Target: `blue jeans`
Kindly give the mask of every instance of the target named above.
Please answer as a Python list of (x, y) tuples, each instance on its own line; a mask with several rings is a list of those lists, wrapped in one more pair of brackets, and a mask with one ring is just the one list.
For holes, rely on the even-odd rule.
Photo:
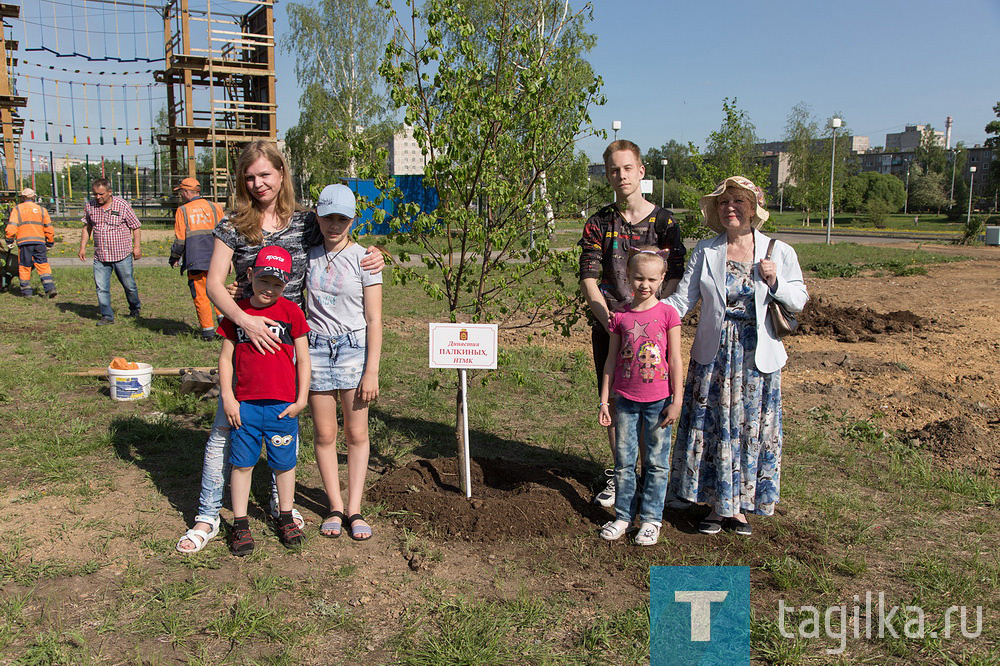
[(129, 255), (123, 259), (115, 262), (106, 262), (94, 259), (93, 270), (99, 309), (101, 317), (113, 318), (114, 316), (111, 304), (110, 283), (112, 272), (116, 275), (124, 289), (129, 308), (131, 313), (138, 313), (141, 307), (138, 289), (133, 276), (133, 257)]
[[(220, 397), (218, 401), (217, 410), (205, 448), (198, 512), (194, 522), (213, 523), (218, 516), (222, 507), (225, 482), (229, 479), (231, 468), (230, 458), (231, 438), (231, 429)], [(272, 473), (271, 492), (271, 503), (277, 505), (277, 492), (274, 477)]]
[[(661, 413), (670, 402), (671, 398), (645, 403), (633, 401), (616, 394), (616, 433), (615, 472), (616, 494), (615, 509), (616, 519), (631, 522), (638, 515), (641, 522), (661, 523), (667, 483), (669, 477), (671, 426), (660, 427)], [(646, 448), (643, 464), (644, 481), (640, 499), (636, 489), (635, 465), (638, 454), (640, 435), (644, 440)]]

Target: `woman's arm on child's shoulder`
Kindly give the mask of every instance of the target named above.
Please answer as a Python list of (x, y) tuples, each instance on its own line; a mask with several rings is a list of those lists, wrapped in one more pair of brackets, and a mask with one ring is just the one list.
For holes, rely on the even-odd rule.
[(621, 336), (616, 333), (611, 333), (610, 336), (608, 354), (604, 365), (601, 386), (599, 408), (599, 424), (606, 427), (611, 425), (610, 406), (610, 401), (611, 391), (613, 386), (614, 374), (621, 343)]
[(308, 403), (309, 388), (311, 381), (311, 364), (308, 339), (304, 334), (294, 339), (296, 365), (297, 387), (296, 401), (280, 413), (278, 418), (288, 417), (296, 418)]
[(365, 255), (361, 258), (360, 265), (362, 270), (366, 271), (373, 275), (380, 273), (385, 265), (385, 251), (378, 246), (374, 245), (367, 248)]
[(363, 287), (363, 296), (365, 316), (367, 325), (366, 342), (367, 351), (366, 368), (360, 384), (359, 396), (362, 401), (368, 403), (376, 399), (379, 394), (379, 375), (381, 351), (383, 335), (382, 316), (382, 284), (376, 284)]
[(240, 406), (234, 395), (233, 386), (234, 373), (233, 366), (233, 354), (235, 347), (232, 340), (224, 337), (218, 365), (219, 371), (220, 395), (223, 403), (223, 409), (231, 427), (241, 427), (240, 412)]
[(682, 405), (683, 391), (683, 380), (681, 348), (681, 326), (677, 325), (667, 330), (668, 350), (668, 375), (671, 387), (671, 396), (672, 400), (665, 413), (661, 426), (666, 426), (675, 423), (679, 418)]

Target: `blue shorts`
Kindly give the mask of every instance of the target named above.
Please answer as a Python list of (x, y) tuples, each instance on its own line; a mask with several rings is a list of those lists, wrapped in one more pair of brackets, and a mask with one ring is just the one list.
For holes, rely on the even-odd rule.
[(350, 332), (336, 336), (327, 336), (311, 331), (307, 334), (309, 345), (311, 365), (311, 375), (310, 392), (357, 389), (365, 369), (367, 356), (366, 339), (366, 330)]
[(284, 417), (279, 419), (278, 415), (292, 403), (276, 400), (249, 400), (240, 402), (240, 411), (241, 427), (231, 429), (232, 437), (230, 461), (233, 466), (245, 468), (255, 466), (260, 457), (262, 440), (266, 446), (268, 464), (271, 469), (278, 472), (294, 469), (297, 461), (298, 437), (299, 427), (298, 418)]

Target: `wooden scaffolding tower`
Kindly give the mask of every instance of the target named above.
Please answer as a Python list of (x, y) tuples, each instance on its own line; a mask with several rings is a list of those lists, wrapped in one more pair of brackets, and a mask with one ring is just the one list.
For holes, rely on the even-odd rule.
[(27, 97), (16, 95), (13, 74), (13, 69), (17, 63), (13, 55), (18, 47), (18, 43), (7, 37), (11, 28), (6, 19), (19, 17), (19, 5), (0, 2), (0, 19), (2, 23), (0, 39), (0, 134), (2, 134), (3, 172), (0, 184), (0, 200), (12, 200), (19, 190), (18, 184), (20, 142), (25, 120), (19, 117), (17, 109), (27, 107)]
[(196, 148), (207, 148), (212, 156), (211, 197), (217, 200), (226, 199), (233, 188), (227, 165), (247, 142), (260, 139), (276, 140), (275, 57), (273, 0), (228, 0), (226, 7), (238, 2), (249, 7), (246, 14), (213, 13), (211, 0), (170, 0), (163, 9), (165, 45), (165, 70), (154, 73), (156, 81), (167, 85), (168, 133), (158, 137), (158, 142), (169, 149), (171, 182), (183, 176), (196, 177)]

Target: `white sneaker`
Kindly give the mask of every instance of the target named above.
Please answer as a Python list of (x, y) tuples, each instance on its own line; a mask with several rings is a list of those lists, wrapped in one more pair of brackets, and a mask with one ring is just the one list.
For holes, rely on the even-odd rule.
[(606, 469), (605, 472), (607, 479), (605, 487), (594, 497), (594, 503), (606, 508), (613, 507), (615, 503), (616, 492), (614, 471), (611, 469)]

